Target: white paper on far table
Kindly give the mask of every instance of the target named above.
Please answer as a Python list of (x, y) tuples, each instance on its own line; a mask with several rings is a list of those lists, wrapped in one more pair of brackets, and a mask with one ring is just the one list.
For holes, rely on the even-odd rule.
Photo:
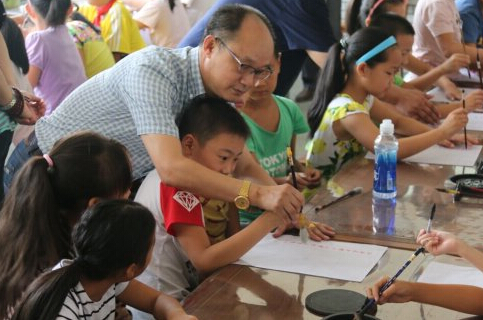
[(235, 263), (262, 268), (303, 274), (344, 280), (361, 282), (376, 264), (388, 248), (381, 246), (333, 241), (327, 241), (317, 242), (309, 240), (306, 244), (302, 243), (298, 236), (284, 235), (278, 238), (273, 238), (272, 234), (268, 234), (248, 252)]
[(438, 262), (433, 261), (429, 263), (420, 276), (417, 281), (420, 282), (438, 284), (456, 284), (469, 285), (483, 287), (483, 273), (475, 267), (467, 267)]
[(467, 130), (479, 131), (483, 131), (483, 113), (477, 113), (473, 112), (468, 114), (469, 122), (468, 120), (467, 127), (466, 125)]
[[(434, 145), (410, 157), (401, 160), (407, 162), (430, 164), (443, 165), (472, 166), (474, 165), (481, 151), (482, 147), (481, 145), (476, 145), (468, 146), (468, 149), (464, 149), (464, 145), (459, 145), (453, 148), (446, 148), (438, 145)], [(368, 152), (365, 157), (369, 159), (374, 159), (374, 153)]]

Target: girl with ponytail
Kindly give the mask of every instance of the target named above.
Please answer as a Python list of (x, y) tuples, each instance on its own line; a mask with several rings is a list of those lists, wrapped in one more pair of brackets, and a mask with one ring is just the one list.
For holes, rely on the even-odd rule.
[(71, 92), (86, 80), (86, 76), (81, 58), (70, 36), (65, 24), (67, 17), (72, 10), (71, 0), (28, 0), (26, 10), (35, 27), (33, 31), (27, 35), (25, 41), (30, 67), (27, 75), (35, 94), (46, 102), (46, 115), (50, 114), (63, 100)]
[(149, 210), (141, 205), (127, 200), (107, 200), (99, 203), (88, 209), (74, 229), (72, 236), (76, 258), (72, 261), (62, 261), (60, 268), (42, 275), (30, 286), (11, 319), (18, 320), (82, 319), (102, 319), (113, 320), (115, 316), (115, 300), (118, 299), (132, 306), (153, 314), (156, 319), (196, 319), (185, 313), (178, 301), (147, 286), (133, 279), (143, 271), (151, 259), (154, 242), (155, 221)]
[(8, 318), (12, 309), (28, 285), (42, 272), (51, 268), (62, 258), (73, 258), (71, 235), (72, 228), (79, 219), (83, 211), (101, 198), (123, 198), (128, 196), (131, 183), (131, 166), (125, 147), (115, 141), (90, 132), (80, 132), (57, 142), (49, 154), (32, 157), (22, 168), (16, 176), (0, 212), (0, 255), (2, 259), (0, 266), (0, 319)]
[[(400, 69), (402, 60), (401, 52), (396, 43), (396, 39), (379, 28), (368, 27), (358, 31), (345, 41), (333, 45), (330, 49), (325, 67), (319, 77), (315, 97), (308, 112), (308, 119), (311, 139), (307, 156), (307, 164), (322, 171), (322, 176), (327, 179), (337, 172), (344, 163), (366, 150), (374, 152), (374, 141), (380, 131), (374, 122), (379, 123), (384, 119), (391, 119), (399, 135), (412, 136), (399, 139), (398, 159), (402, 159), (419, 152), (437, 143), (442, 143), (446, 146), (453, 146), (453, 143), (447, 140), (462, 141), (462, 135), (453, 136), (468, 122), (467, 112), (471, 112), (471, 108), (458, 108), (452, 112), (438, 128), (433, 129), (418, 121), (400, 114), (390, 105), (381, 101), (373, 96), (384, 97), (392, 83), (394, 74)], [(470, 137), (470, 143), (477, 143), (477, 139)], [(477, 108), (476, 103), (472, 108)]]

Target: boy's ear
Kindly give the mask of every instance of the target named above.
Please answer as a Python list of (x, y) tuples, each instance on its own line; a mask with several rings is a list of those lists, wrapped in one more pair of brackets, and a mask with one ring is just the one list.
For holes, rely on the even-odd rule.
[(184, 156), (189, 156), (192, 154), (196, 141), (195, 137), (191, 134), (187, 134), (182, 138), (181, 142), (182, 148), (182, 152)]

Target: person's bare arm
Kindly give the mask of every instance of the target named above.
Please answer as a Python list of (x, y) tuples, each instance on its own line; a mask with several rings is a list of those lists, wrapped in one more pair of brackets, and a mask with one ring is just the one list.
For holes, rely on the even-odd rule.
[(483, 289), (475, 286), (459, 285), (450, 285), (406, 282), (407, 281), (395, 281), (380, 297), (378, 292), (388, 279), (386, 276), (377, 281), (372, 288), (368, 288), (366, 294), (370, 297), (374, 297), (379, 304), (390, 302), (401, 303), (411, 301), (434, 305), (469, 314), (483, 315), (483, 305), (481, 302), (483, 299)]
[(323, 52), (310, 50), (306, 50), (306, 51), (308, 55), (314, 63), (315, 62), (319, 67), (319, 68), (323, 69), (325, 65), (327, 58), (327, 52)]
[(381, 99), (396, 106), (397, 110), (410, 117), (429, 123), (438, 123), (440, 116), (437, 110), (429, 100), (430, 96), (419, 90), (411, 89), (407, 89), (395, 86), (391, 86), (385, 95)]
[(126, 288), (118, 297), (119, 300), (133, 307), (148, 313), (152, 314), (155, 319), (182, 320), (195, 320), (198, 318), (186, 314), (179, 302), (175, 299), (144, 284), (134, 279), (132, 279)]
[[(214, 198), (231, 202), (237, 196), (242, 185), (242, 181), (213, 171), (183, 156), (181, 150), (181, 145), (177, 137), (159, 134), (149, 134), (140, 136), (154, 164), (159, 175), (166, 184), (210, 198)], [(297, 217), (304, 202), (302, 194), (288, 184), (277, 186), (268, 176), (262, 168), (256, 163), (248, 152), (244, 152), (237, 165), (236, 176), (245, 177), (251, 177), (259, 181), (274, 184), (265, 186), (253, 182), (249, 190), (249, 197), (251, 204), (267, 210), (289, 214), (294, 221)]]
[(456, 40), (453, 33), (446, 33), (440, 35), (435, 38), (439, 46), (442, 50), (445, 56), (448, 58), (453, 54), (457, 53), (466, 54), (469, 56), (472, 64), (475, 65), (477, 60), (477, 51), (481, 59), (483, 59), (483, 50), (479, 49), (474, 46), (467, 45), (457, 41)]
[(128, 6), (131, 10), (135, 11), (139, 11), (149, 0), (124, 0), (123, 3)]
[(469, 56), (464, 54), (457, 53), (452, 55), (443, 63), (436, 67), (432, 68), (427, 72), (408, 82), (413, 85), (418, 89), (422, 91), (428, 90), (431, 86), (435, 84), (440, 77), (447, 74), (457, 72), (461, 68), (469, 66), (470, 60)]
[(211, 245), (204, 227), (178, 223), (173, 225), (174, 234), (182, 247), (187, 256), (197, 270), (202, 273), (213, 271), (218, 268), (224, 266), (237, 260), (274, 228), (283, 223), (286, 216), (265, 211), (256, 219), (243, 229), (230, 237), (218, 243)]

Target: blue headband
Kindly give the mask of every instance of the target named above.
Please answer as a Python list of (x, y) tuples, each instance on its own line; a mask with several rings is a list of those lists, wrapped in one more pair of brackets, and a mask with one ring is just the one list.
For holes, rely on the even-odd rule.
[(370, 50), (362, 56), (356, 61), (356, 65), (358, 65), (369, 60), (386, 49), (393, 45), (397, 43), (395, 36), (391, 36), (386, 39)]

